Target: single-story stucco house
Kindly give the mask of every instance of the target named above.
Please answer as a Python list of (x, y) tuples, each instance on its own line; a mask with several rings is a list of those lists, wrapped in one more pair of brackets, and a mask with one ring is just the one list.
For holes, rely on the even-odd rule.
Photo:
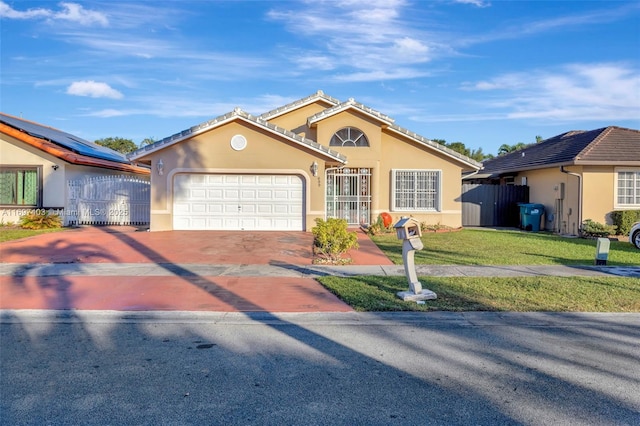
[(464, 181), (470, 183), (525, 185), (529, 187), (529, 202), (545, 205), (544, 228), (558, 233), (578, 235), (583, 221), (589, 219), (601, 223), (612, 224), (611, 211), (640, 209), (640, 130), (612, 126), (589, 131), (570, 131), (545, 140), (520, 150), (485, 161), (481, 172), (464, 177)]
[(6, 114), (0, 112), (0, 220), (4, 223), (18, 222), (20, 217), (31, 212), (52, 210), (64, 216), (67, 216), (67, 191), (68, 181), (97, 176), (117, 175), (134, 176), (148, 179), (149, 171), (147, 167), (134, 165), (122, 154), (54, 128)]
[(395, 124), (393, 119), (352, 99), (342, 102), (319, 91), (314, 94), (258, 116), (248, 114), (239, 108), (140, 149), (129, 156), (130, 160), (151, 166), (151, 230), (312, 230), (316, 218), (344, 218), (352, 226), (371, 224), (383, 212), (390, 212), (396, 221), (400, 216), (412, 216), (421, 222), (461, 227), (461, 172), (477, 171), (482, 164)]

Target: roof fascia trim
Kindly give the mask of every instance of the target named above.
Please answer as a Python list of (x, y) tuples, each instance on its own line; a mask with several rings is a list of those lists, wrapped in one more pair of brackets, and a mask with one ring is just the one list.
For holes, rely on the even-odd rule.
[(330, 96), (325, 94), (322, 90), (318, 90), (316, 93), (272, 110), (264, 113), (259, 116), (260, 119), (269, 120), (285, 114), (291, 111), (311, 104), (319, 100), (323, 100), (333, 105), (334, 106), (340, 104), (339, 100)]
[(487, 172), (490, 173), (495, 174), (516, 173), (533, 170), (537, 170), (551, 168), (555, 168), (563, 166), (572, 166), (579, 165), (574, 161), (568, 161), (566, 162), (534, 165), (515, 168), (501, 169), (493, 169)]
[(4, 133), (41, 151), (67, 162), (71, 164), (97, 167), (140, 174), (150, 174), (150, 169), (134, 165), (106, 160), (75, 153), (65, 148), (60, 147), (53, 143), (41, 138), (36, 137), (0, 122), (0, 132)]
[(342, 112), (346, 111), (350, 109), (354, 109), (375, 120), (379, 121), (388, 126), (392, 126), (395, 121), (394, 119), (373, 109), (355, 101), (352, 97), (347, 101), (339, 104), (318, 113), (312, 116), (307, 119), (307, 125), (311, 127), (318, 122)]
[(285, 138), (297, 144), (314, 151), (343, 164), (347, 164), (347, 157), (338, 152), (325, 147), (315, 142), (300, 136), (286, 129), (280, 127), (268, 122), (263, 119), (251, 115), (237, 108), (231, 112), (178, 133), (135, 151), (129, 155), (130, 159), (135, 160), (188, 139), (204, 133), (218, 127), (236, 120), (240, 120), (257, 126), (272, 133)]
[(406, 129), (396, 125), (392, 125), (386, 129), (393, 132), (408, 138), (442, 153), (449, 157), (461, 162), (477, 170), (483, 169), (482, 163), (476, 161), (440, 144)]

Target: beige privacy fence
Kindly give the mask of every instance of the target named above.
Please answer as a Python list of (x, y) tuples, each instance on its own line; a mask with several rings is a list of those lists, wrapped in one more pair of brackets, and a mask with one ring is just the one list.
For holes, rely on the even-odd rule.
[(139, 226), (148, 225), (150, 221), (150, 181), (130, 176), (107, 175), (68, 181), (68, 200), (64, 217), (64, 225), (134, 225)]

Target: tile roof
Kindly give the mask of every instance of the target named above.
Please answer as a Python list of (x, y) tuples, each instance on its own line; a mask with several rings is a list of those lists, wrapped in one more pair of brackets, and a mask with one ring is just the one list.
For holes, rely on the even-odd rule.
[(356, 109), (362, 113), (378, 120), (385, 124), (387, 130), (400, 134), (422, 145), (436, 150), (449, 157), (461, 162), (474, 170), (480, 169), (482, 164), (466, 156), (399, 126), (394, 124), (394, 119), (356, 101), (352, 98), (345, 102), (341, 102), (337, 99), (327, 95), (319, 89), (316, 93), (265, 113), (257, 117), (247, 113), (238, 108), (231, 112), (195, 126), (139, 149), (128, 156), (132, 159), (138, 159), (158, 149), (168, 146), (209, 130), (223, 123), (239, 118), (257, 125), (262, 126), (278, 134), (330, 157), (344, 164), (348, 163), (347, 158), (342, 154), (316, 142), (300, 136), (288, 130), (272, 124), (268, 120), (319, 100), (324, 101), (332, 106), (308, 118), (307, 122), (309, 126), (323, 119), (348, 109)]
[(130, 163), (123, 154), (81, 139), (62, 131), (33, 122), (25, 120), (2, 113), (0, 113), (0, 132), (12, 137), (51, 155), (72, 164), (99, 167), (108, 169), (141, 174), (149, 174), (150, 170), (146, 167), (141, 167)]
[(395, 125), (389, 126), (387, 130), (402, 134), (403, 135), (422, 145), (427, 146), (444, 154), (449, 157), (456, 159), (468, 165), (473, 169), (477, 170), (482, 167), (482, 163), (476, 161), (439, 143), (433, 141), (407, 129), (393, 124)]
[(322, 154), (345, 165), (347, 161), (346, 156), (334, 150), (328, 148), (309, 139), (300, 136), (284, 128), (280, 127), (268, 122), (263, 118), (254, 116), (236, 107), (233, 111), (197, 125), (139, 149), (128, 155), (130, 159), (138, 159), (150, 153), (160, 149), (174, 144), (210, 130), (223, 124), (239, 119), (253, 124), (292, 141), (300, 145)]
[(355, 109), (366, 115), (383, 122), (388, 125), (392, 125), (395, 120), (388, 116), (362, 104), (357, 102), (352, 97), (348, 101), (340, 103), (324, 110), (308, 118), (307, 123), (309, 127), (321, 120), (349, 109)]
[(487, 160), (483, 163), (483, 174), (490, 173), (501, 173), (563, 165), (632, 165), (636, 166), (640, 165), (640, 131), (632, 129), (611, 126), (589, 131), (572, 131), (564, 133), (517, 151)]
[(269, 120), (293, 110), (301, 107), (307, 105), (311, 104), (319, 100), (322, 100), (332, 105), (336, 105), (341, 102), (337, 99), (325, 94), (322, 90), (318, 90), (317, 92), (311, 95), (264, 113), (258, 117), (264, 120)]
[(379, 112), (356, 101), (351, 97), (348, 101), (335, 105), (308, 118), (307, 123), (310, 127), (323, 119), (344, 111), (350, 109), (355, 109), (368, 116), (378, 120), (386, 124), (388, 130), (401, 134), (422, 145), (427, 146), (448, 156), (464, 163), (474, 169), (479, 169), (482, 165), (478, 162), (460, 153), (409, 130), (394, 124), (395, 120), (389, 116)]

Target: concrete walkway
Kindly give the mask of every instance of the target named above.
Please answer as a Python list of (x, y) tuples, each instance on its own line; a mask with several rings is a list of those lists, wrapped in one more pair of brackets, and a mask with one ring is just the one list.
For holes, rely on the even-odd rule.
[[(338, 276), (343, 277), (363, 275), (404, 276), (403, 266), (377, 265), (337, 266), (299, 265), (273, 262), (267, 265), (143, 263), (80, 263), (24, 264), (8, 263), (0, 264), (0, 309), (13, 310), (35, 309), (60, 310), (169, 311), (260, 312), (351, 312), (351, 308), (317, 282), (315, 278), (323, 276)], [(640, 267), (500, 266), (423, 266), (417, 267), (419, 276), (482, 276), (505, 277), (528, 276), (608, 276), (640, 277)]]
[[(274, 262), (270, 264), (243, 265), (233, 264), (175, 264), (125, 263), (115, 264), (107, 263), (47, 264), (36, 264), (4, 263), (0, 264), (0, 276), (27, 277), (84, 276), (104, 276), (108, 277), (119, 276), (173, 276), (184, 277), (197, 275), (201, 276), (236, 277), (281, 277), (314, 278), (325, 276), (347, 277), (364, 275), (385, 276), (402, 276), (406, 274), (402, 265), (359, 265), (341, 266), (319, 265), (296, 265), (285, 263)], [(609, 266), (517, 265), (472, 266), (460, 265), (418, 265), (416, 269), (419, 276), (449, 277), (511, 277), (534, 276), (558, 276), (562, 277), (581, 276), (607, 276), (640, 277), (640, 267)]]

